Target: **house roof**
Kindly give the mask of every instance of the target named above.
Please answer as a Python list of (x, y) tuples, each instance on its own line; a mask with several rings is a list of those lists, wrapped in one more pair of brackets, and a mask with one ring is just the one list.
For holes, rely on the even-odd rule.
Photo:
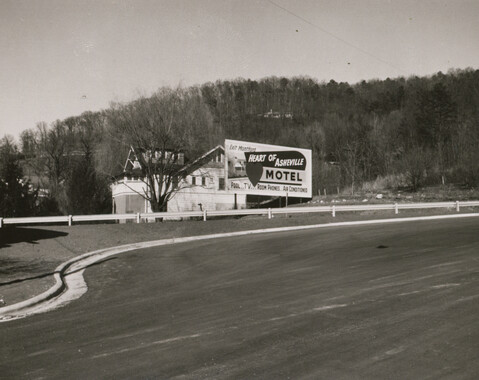
[[(205, 164), (211, 160), (211, 156), (215, 154), (219, 151), (224, 154), (224, 147), (221, 145), (217, 145), (217, 146), (213, 148), (192, 162), (184, 166), (181, 170), (185, 175), (189, 174)], [(220, 165), (223, 166), (223, 164)]]
[[(185, 176), (191, 173), (199, 168), (203, 166), (211, 160), (213, 155), (215, 155), (219, 151), (224, 155), (224, 148), (222, 145), (218, 145), (199, 157), (193, 161), (181, 167), (179, 164), (179, 172)], [(143, 176), (143, 170), (139, 165), (137, 156), (137, 152), (141, 152), (145, 150), (136, 149), (133, 147), (131, 147), (126, 160), (124, 167), (124, 171), (117, 177), (123, 176), (126, 174), (131, 175), (137, 177)], [(214, 166), (222, 166), (224, 165), (216, 162)]]

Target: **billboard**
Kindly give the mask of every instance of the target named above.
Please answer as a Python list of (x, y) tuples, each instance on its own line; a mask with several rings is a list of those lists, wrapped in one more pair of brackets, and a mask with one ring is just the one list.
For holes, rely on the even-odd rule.
[(225, 140), (225, 162), (226, 184), (230, 192), (270, 196), (283, 196), (308, 198), (312, 197), (312, 171), (311, 150), (305, 149), (263, 144), (233, 140)]

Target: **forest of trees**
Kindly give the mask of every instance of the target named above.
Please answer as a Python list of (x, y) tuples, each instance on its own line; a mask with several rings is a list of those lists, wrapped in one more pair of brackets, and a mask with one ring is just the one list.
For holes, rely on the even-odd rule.
[[(282, 78), (272, 77), (259, 80), (239, 79), (205, 84), (184, 89), (161, 89), (154, 95), (123, 104), (112, 104), (108, 109), (98, 112), (90, 112), (56, 121), (50, 125), (43, 123), (22, 132), (18, 144), (5, 137), (0, 144), (2, 155), (1, 176), (8, 171), (8, 165), (16, 165), (18, 178), (28, 177), (19, 184), (30, 189), (24, 203), (31, 206), (1, 206), (0, 215), (79, 213), (86, 214), (112, 211), (109, 188), (112, 178), (121, 173), (129, 146), (145, 143), (145, 149), (153, 146), (184, 151), (187, 158), (192, 159), (218, 144), (223, 144), (225, 138), (312, 149), (313, 155), (313, 194), (325, 190), (329, 193), (339, 191), (355, 192), (374, 182), (385, 189), (403, 188), (414, 191), (424, 186), (450, 184), (471, 187), (479, 186), (479, 70), (450, 70), (446, 75), (440, 72), (432, 76), (363, 81), (353, 85), (331, 81), (326, 83), (307, 77)], [(0, 177), (0, 197), (5, 191), (7, 179)], [(40, 198), (38, 191), (44, 192)]]

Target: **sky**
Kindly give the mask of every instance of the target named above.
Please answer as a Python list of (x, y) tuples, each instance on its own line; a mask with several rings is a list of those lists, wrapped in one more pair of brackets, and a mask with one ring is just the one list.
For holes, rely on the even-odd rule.
[(228, 79), (242, 78), (259, 79), (270, 76), (308, 76), (319, 80), (355, 83), (362, 80), (429, 75), (451, 69), (479, 68), (479, 0), (129, 0), (0, 0), (0, 138), (7, 133), (17, 139), (21, 131), (32, 128), (40, 121), (50, 123), (55, 120), (107, 108), (111, 102), (125, 102), (142, 95), (149, 95), (162, 86), (187, 86)]

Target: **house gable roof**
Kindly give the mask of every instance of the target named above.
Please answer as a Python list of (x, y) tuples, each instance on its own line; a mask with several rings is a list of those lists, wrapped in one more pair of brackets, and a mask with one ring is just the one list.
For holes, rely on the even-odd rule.
[(130, 172), (135, 169), (140, 169), (139, 161), (134, 148), (130, 146), (130, 148), (124, 167), (124, 172)]
[(207, 152), (192, 162), (184, 166), (181, 171), (184, 176), (190, 174), (199, 168), (207, 165), (213, 167), (224, 167), (224, 163), (211, 162), (217, 155), (218, 153), (224, 155), (224, 148), (222, 145), (218, 145)]
[[(215, 159), (218, 154), (224, 154), (224, 148), (221, 144), (216, 146), (196, 159), (190, 163), (185, 165), (179, 169), (179, 173), (183, 176), (189, 175), (196, 170), (202, 167), (215, 167), (219, 168), (224, 166), (224, 164), (216, 161)], [(136, 149), (133, 147), (131, 147), (127, 158), (125, 162), (124, 169), (122, 175), (126, 174), (131, 175), (137, 177), (143, 176), (143, 171), (138, 158), (137, 154), (142, 154), (140, 149)]]

